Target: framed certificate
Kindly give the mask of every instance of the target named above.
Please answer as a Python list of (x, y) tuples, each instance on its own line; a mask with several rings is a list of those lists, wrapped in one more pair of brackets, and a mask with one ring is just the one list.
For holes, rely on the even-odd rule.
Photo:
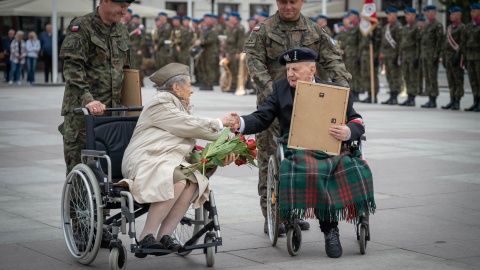
[[(127, 107), (136, 106), (142, 106), (142, 95), (141, 91), (140, 72), (139, 70), (131, 69), (124, 69), (124, 78), (122, 92), (122, 105)], [(135, 111), (131, 112), (126, 112), (126, 116), (136, 116), (140, 115), (140, 111)]]
[(299, 81), (297, 84), (294, 101), (288, 145), (289, 148), (316, 150), (324, 151), (329, 154), (335, 155), (339, 155), (342, 142), (331, 136), (328, 132), (329, 127), (336, 124), (339, 125), (345, 124), (346, 112), (349, 94), (349, 88), (325, 84)]

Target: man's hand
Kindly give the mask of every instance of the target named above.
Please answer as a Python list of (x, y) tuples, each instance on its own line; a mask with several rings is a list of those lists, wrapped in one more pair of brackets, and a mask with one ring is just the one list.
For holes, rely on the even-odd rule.
[(84, 107), (88, 108), (90, 114), (95, 115), (102, 115), (106, 109), (106, 106), (100, 102), (98, 101), (93, 101), (89, 103)]
[(199, 39), (197, 39), (194, 43), (195, 46), (197, 46), (201, 45), (201, 40)]
[(235, 113), (231, 113), (230, 115), (224, 116), (220, 119), (225, 127), (230, 127), (230, 131), (233, 132), (237, 131), (240, 127), (240, 120), (239, 116)]
[(233, 162), (237, 159), (239, 155), (235, 155), (234, 153), (230, 153), (223, 161), (223, 165), (226, 166)]
[(348, 126), (344, 125), (334, 125), (329, 128), (329, 134), (333, 136), (335, 138), (341, 141), (345, 141), (349, 139), (351, 134), (350, 128)]

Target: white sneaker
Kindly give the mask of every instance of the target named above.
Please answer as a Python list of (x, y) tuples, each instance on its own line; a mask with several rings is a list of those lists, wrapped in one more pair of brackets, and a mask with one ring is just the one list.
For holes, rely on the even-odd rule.
[(21, 82), (19, 81), (18, 80), (17, 85), (21, 85)]
[(12, 85), (13, 83), (13, 81), (9, 81), (9, 83), (7, 84)]

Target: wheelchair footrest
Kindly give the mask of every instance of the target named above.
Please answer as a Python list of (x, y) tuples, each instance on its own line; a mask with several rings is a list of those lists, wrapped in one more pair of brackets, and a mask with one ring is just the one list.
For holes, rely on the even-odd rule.
[(150, 255), (161, 256), (167, 255), (173, 253), (171, 250), (163, 249), (139, 249), (135, 251), (132, 253), (137, 253)]
[(199, 244), (195, 245), (187, 246), (182, 247), (178, 252), (180, 253), (185, 251), (199, 249), (211, 247), (215, 247), (223, 245), (222, 244), (222, 239), (220, 238), (218, 238), (213, 241), (214, 242), (209, 243)]

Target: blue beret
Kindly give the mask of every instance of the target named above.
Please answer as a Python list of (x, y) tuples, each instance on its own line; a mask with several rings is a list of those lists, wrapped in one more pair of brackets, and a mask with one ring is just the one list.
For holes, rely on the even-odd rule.
[(191, 20), (191, 17), (190, 17), (186, 15), (181, 18), (184, 20)]
[(205, 16), (203, 17), (208, 17), (213, 18), (213, 14), (209, 13), (207, 13), (203, 15)]
[(426, 18), (424, 17), (419, 17), (415, 20), (417, 21), (426, 22)]
[(318, 19), (322, 18), (323, 19), (328, 19), (328, 17), (327, 16), (322, 14), (323, 15), (320, 15), (316, 18)]
[(157, 18), (155, 18), (155, 22), (159, 21), (160, 20), (157, 16)]
[(406, 13), (417, 13), (417, 10), (415, 8), (411, 7), (407, 7), (404, 11)]
[(263, 11), (258, 14), (259, 15), (265, 17), (269, 17), (269, 14), (267, 12)]
[(239, 13), (235, 11), (231, 11), (233, 12), (230, 12), (230, 16), (232, 16), (237, 17), (240, 21), (241, 19), (241, 17)]
[(455, 6), (451, 8), (448, 10), (449, 13), (460, 12), (463, 10), (458, 6)]
[(278, 57), (278, 61), (281, 65), (285, 65), (289, 63), (306, 62), (315, 62), (317, 59), (317, 55), (314, 51), (310, 49), (305, 47), (300, 47), (302, 48), (298, 48), (290, 50), (284, 53)]
[(252, 17), (250, 17), (249, 16), (248, 21), (256, 21), (256, 19)]
[(136, 0), (111, 0), (114, 2), (118, 2), (122, 3), (127, 2), (130, 4)]
[(469, 7), (473, 10), (476, 9), (480, 9), (480, 4), (476, 3), (478, 4), (473, 4)]
[(168, 18), (168, 14), (165, 12), (161, 12), (157, 14), (160, 16), (167, 16)]
[(312, 17), (314, 18), (310, 18), (312, 22), (316, 22), (318, 17)]
[(136, 18), (140, 19), (140, 16), (138, 14), (134, 14), (133, 16), (132, 14), (132, 18)]
[(435, 5), (427, 5), (424, 9), (424, 11), (432, 10), (436, 10), (437, 9)]
[(195, 17), (192, 21), (196, 23), (200, 23), (200, 20), (199, 19), (195, 19)]
[(340, 26), (338, 27), (343, 26), (344, 26), (343, 22), (339, 22), (338, 24), (337, 22), (337, 26)]
[(218, 19), (220, 17), (218, 15), (214, 14), (212, 14), (212, 18)]
[(398, 12), (397, 8), (393, 7), (390, 7), (385, 10), (385, 11), (387, 14), (390, 13), (397, 13)]
[(199, 21), (199, 23), (204, 22), (204, 18), (201, 18)]
[(127, 12), (131, 14), (132, 13), (133, 13), (132, 9), (128, 8), (130, 9), (127, 9)]
[(349, 13), (346, 13), (345, 16), (344, 14), (342, 18), (345, 19), (343, 18), (348, 18), (349, 17)]
[(351, 9), (348, 11), (349, 16), (351, 14), (355, 14), (355, 15), (359, 16), (359, 12), (357, 10)]
[(176, 15), (172, 17), (172, 21), (174, 19), (176, 19), (180, 20), (181, 17), (177, 15)]
[(229, 21), (230, 17), (231, 16), (225, 16), (224, 20), (227, 21)]

